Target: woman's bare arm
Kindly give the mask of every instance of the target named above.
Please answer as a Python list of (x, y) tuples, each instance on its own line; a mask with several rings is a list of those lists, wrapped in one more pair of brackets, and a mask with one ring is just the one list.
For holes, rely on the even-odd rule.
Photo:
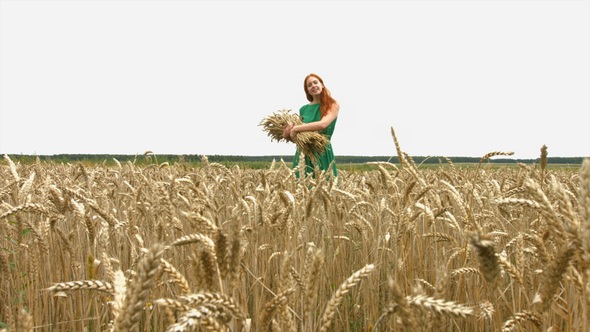
[(339, 104), (335, 103), (325, 116), (318, 121), (297, 125), (291, 128), (290, 133), (292, 139), (298, 132), (307, 131), (318, 131), (322, 130), (326, 128), (337, 118), (339, 111)]

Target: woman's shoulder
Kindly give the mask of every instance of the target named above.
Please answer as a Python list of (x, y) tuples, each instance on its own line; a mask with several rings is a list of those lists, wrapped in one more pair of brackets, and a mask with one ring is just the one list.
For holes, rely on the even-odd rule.
[(334, 100), (333, 104), (333, 108), (338, 110), (340, 107), (339, 102), (335, 100)]

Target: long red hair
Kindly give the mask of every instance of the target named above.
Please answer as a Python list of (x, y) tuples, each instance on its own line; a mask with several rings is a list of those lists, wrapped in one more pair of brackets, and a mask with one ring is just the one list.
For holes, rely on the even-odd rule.
[(307, 82), (308, 78), (313, 77), (317, 78), (322, 85), (323, 86), (322, 91), (320, 95), (320, 112), (322, 117), (325, 116), (332, 107), (336, 102), (336, 101), (331, 95), (330, 91), (326, 87), (321, 77), (313, 73), (311, 73), (305, 77), (304, 82), (304, 90), (308, 101), (313, 101), (313, 96), (309, 92), (307, 88)]

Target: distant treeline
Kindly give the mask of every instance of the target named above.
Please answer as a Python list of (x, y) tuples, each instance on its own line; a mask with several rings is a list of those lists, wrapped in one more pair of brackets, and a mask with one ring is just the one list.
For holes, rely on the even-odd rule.
[[(121, 163), (131, 162), (140, 164), (151, 163), (162, 163), (167, 162), (170, 164), (182, 162), (187, 163), (201, 163), (204, 156), (196, 154), (190, 155), (172, 155), (168, 154), (158, 155), (154, 154), (138, 155), (94, 154), (68, 154), (46, 155), (9, 155), (12, 160), (27, 164), (33, 163), (38, 159), (42, 161), (49, 161), (61, 163), (81, 162), (94, 163), (103, 163), (112, 164), (116, 160)], [(232, 155), (207, 155), (208, 162), (227, 163), (262, 163), (282, 160), (289, 163), (293, 160), (293, 155), (246, 156)], [(340, 164), (361, 164), (369, 162), (387, 162), (399, 164), (399, 160), (397, 156), (336, 156), (336, 161)], [(417, 164), (430, 164), (445, 163), (448, 159), (453, 163), (479, 163), (481, 158), (470, 157), (412, 156), (413, 161)], [(540, 164), (540, 158), (534, 159), (514, 159), (502, 157), (494, 157), (484, 161), (487, 163), (496, 163), (509, 164), (511, 163)], [(581, 165), (584, 157), (547, 157), (547, 164), (560, 164)]]

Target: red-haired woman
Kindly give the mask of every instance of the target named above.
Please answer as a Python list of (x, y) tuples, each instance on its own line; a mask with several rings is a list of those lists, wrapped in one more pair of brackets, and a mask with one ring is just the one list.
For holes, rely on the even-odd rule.
[[(318, 75), (311, 73), (305, 77), (304, 84), (304, 89), (307, 99), (310, 103), (301, 107), (299, 111), (303, 124), (297, 125), (288, 125), (284, 131), (284, 137), (293, 140), (298, 133), (305, 131), (317, 131), (327, 136), (330, 140), (334, 131), (339, 111), (339, 104), (331, 95), (329, 90), (325, 86), (322, 79)], [(313, 174), (316, 166), (322, 171), (328, 171), (330, 167), (334, 176), (337, 176), (337, 169), (331, 143), (329, 143), (324, 152), (317, 155), (314, 164), (308, 156), (305, 157), (305, 174)], [(297, 171), (299, 163), (299, 151), (296, 151), (293, 166)], [(295, 175), (299, 176), (298, 171)]]

